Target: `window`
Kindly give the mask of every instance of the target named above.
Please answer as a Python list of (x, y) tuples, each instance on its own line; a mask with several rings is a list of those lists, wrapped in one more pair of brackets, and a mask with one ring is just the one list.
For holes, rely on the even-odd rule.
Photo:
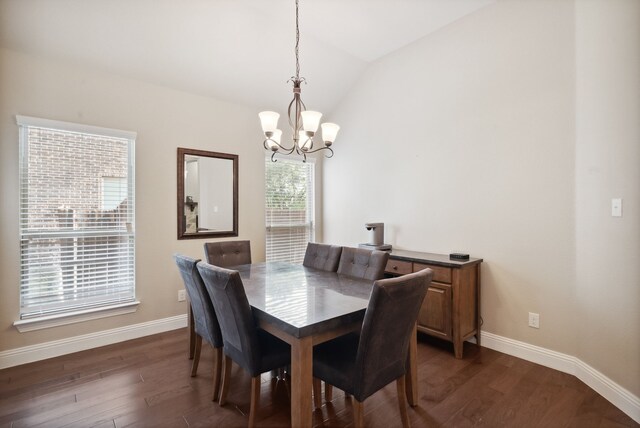
[(127, 176), (123, 177), (102, 177), (102, 190), (101, 209), (106, 210), (111, 210), (115, 209), (123, 203), (127, 198), (128, 194), (127, 181)]
[(266, 261), (285, 261), (295, 263), (301, 263), (304, 259), (307, 243), (314, 240), (314, 173), (315, 165), (312, 159), (308, 159), (306, 163), (299, 161), (284, 159), (272, 162), (268, 156), (265, 160), (266, 236)]
[(135, 301), (134, 262), (134, 151), (135, 133), (19, 116), (17, 120), (20, 130), (20, 240), (21, 250), (20, 319), (25, 320), (111, 308)]

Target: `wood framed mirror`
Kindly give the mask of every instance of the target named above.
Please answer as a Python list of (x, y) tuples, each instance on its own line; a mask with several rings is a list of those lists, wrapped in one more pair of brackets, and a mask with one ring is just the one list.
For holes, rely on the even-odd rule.
[(177, 155), (177, 219), (178, 239), (195, 239), (217, 237), (229, 237), (238, 236), (238, 155), (183, 148), (178, 148)]

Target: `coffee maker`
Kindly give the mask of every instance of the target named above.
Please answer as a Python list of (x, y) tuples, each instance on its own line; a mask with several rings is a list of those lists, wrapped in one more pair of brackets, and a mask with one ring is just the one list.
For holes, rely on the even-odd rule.
[(391, 251), (392, 245), (388, 244), (384, 244), (384, 223), (365, 223), (365, 228), (371, 232), (370, 237), (370, 242), (368, 243), (359, 244), (359, 248), (364, 248), (374, 250)]

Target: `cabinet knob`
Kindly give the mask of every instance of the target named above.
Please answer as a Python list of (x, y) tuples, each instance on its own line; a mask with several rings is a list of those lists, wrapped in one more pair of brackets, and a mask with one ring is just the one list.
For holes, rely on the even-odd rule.
[(397, 270), (398, 268), (398, 267), (394, 265), (392, 268), (393, 270)]

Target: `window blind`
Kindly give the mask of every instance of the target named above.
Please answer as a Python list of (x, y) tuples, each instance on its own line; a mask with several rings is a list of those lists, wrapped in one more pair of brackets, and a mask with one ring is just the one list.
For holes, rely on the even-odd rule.
[(20, 130), (20, 173), (20, 318), (27, 319), (135, 301), (134, 234), (134, 133), (19, 116), (17, 120)]
[(282, 159), (272, 162), (268, 156), (265, 160), (265, 179), (266, 261), (283, 261), (295, 263), (302, 263), (308, 242), (314, 241), (314, 162), (310, 159), (305, 163), (296, 160)]

